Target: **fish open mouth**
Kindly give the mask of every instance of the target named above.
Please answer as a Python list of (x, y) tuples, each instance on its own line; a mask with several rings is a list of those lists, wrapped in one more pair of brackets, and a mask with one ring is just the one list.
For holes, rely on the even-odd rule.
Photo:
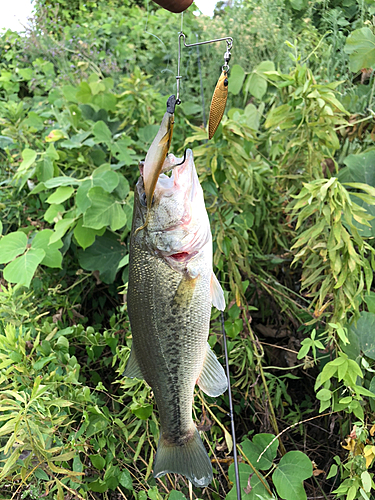
[(168, 256), (177, 261), (183, 261), (187, 259), (190, 255), (188, 252), (181, 252), (177, 253), (174, 254)]

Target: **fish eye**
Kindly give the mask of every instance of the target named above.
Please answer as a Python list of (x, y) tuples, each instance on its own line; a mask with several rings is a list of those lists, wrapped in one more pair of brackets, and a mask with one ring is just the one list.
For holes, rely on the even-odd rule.
[(144, 191), (140, 197), (140, 202), (142, 206), (147, 207), (147, 201), (146, 194)]
[[(140, 202), (142, 206), (147, 207), (147, 199), (146, 194), (144, 191), (140, 197)], [(153, 205), (155, 200), (155, 199), (154, 195), (152, 199), (151, 205)]]
[(227, 87), (228, 85), (228, 80), (226, 77), (224, 81), (224, 86)]

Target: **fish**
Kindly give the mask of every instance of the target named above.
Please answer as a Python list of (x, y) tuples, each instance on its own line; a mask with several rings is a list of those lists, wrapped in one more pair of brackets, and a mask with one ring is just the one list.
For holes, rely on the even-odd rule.
[(174, 122), (174, 113), (176, 102), (175, 94), (169, 97), (167, 104), (167, 110), (164, 115), (157, 134), (152, 143), (146, 155), (143, 167), (144, 171), (144, 185), (147, 202), (147, 207), (150, 208), (152, 201), (153, 195), (157, 181), (170, 147), (172, 139)]
[[(208, 396), (217, 397), (227, 389), (228, 383), (224, 370), (208, 343), (211, 310), (212, 304), (220, 310), (225, 308), (224, 293), (213, 271), (212, 262), (212, 237), (202, 189), (196, 172), (192, 150), (187, 149), (183, 158), (177, 158), (171, 154), (167, 156), (156, 184), (152, 206), (147, 210), (147, 199), (144, 189), (144, 169), (135, 187), (134, 208), (129, 254), (129, 277), (127, 303), (132, 335), (132, 348), (124, 375), (128, 377), (144, 379), (152, 389), (158, 409), (160, 420), (160, 437), (153, 467), (153, 476), (158, 479), (169, 472), (184, 475), (194, 486), (203, 488), (209, 485), (213, 476), (211, 462), (192, 417), (194, 390), (196, 383)], [(147, 216), (149, 224), (141, 231), (137, 231), (144, 223)]]
[(214, 91), (210, 107), (209, 120), (209, 140), (213, 137), (221, 121), (226, 105), (228, 94), (228, 76), (226, 71), (222, 71)]

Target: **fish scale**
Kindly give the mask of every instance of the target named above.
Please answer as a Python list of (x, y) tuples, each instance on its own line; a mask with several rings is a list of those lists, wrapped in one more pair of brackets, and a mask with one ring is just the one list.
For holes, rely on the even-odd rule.
[[(171, 269), (160, 256), (151, 257), (135, 244), (131, 252), (137, 257), (131, 259), (129, 274), (128, 307), (130, 315), (133, 319), (132, 328), (134, 346), (142, 373), (147, 383), (153, 388), (160, 415), (161, 424), (168, 436), (177, 437), (191, 432), (192, 424), (191, 409), (195, 382), (199, 375), (203, 362), (210, 318), (211, 302), (209, 296), (209, 276), (198, 278), (190, 304), (176, 304), (174, 298), (177, 292), (188, 280)], [(137, 283), (149, 283), (147, 292), (143, 286), (140, 290), (134, 286)], [(176, 408), (183, 417), (177, 422), (174, 412)], [(182, 359), (187, 361), (179, 370), (179, 363)], [(207, 296), (205, 307), (202, 303), (202, 296)], [(152, 317), (145, 316), (144, 311), (150, 311)], [(177, 382), (172, 376), (177, 376)], [(168, 394), (172, 395), (166, 400)]]

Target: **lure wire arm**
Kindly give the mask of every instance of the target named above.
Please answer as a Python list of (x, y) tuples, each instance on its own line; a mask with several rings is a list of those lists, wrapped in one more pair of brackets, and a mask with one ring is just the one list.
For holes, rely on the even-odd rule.
[(226, 41), (227, 45), (227, 49), (224, 55), (224, 59), (225, 63), (222, 67), (222, 71), (229, 72), (229, 66), (228, 64), (231, 57), (230, 51), (233, 45), (233, 37), (225, 37), (198, 42), (190, 44), (186, 44), (186, 36), (181, 30), (178, 36), (178, 63), (176, 79), (177, 86), (176, 95), (176, 104), (181, 104), (180, 93), (180, 80), (183, 78), (180, 74), (181, 58), (181, 39), (183, 38), (184, 47), (191, 47), (214, 43), (222, 41)]

